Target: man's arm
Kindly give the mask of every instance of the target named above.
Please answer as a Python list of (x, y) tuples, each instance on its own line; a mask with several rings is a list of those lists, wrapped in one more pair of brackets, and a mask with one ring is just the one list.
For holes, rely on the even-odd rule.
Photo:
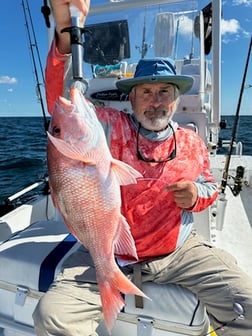
[(90, 1), (91, 0), (51, 0), (51, 4), (53, 15), (56, 25), (56, 42), (58, 50), (61, 54), (66, 54), (71, 52), (70, 38), (69, 34), (63, 33), (62, 35), (61, 30), (64, 28), (71, 26), (71, 19), (69, 7), (70, 3), (75, 6), (80, 10), (80, 22), (81, 26), (84, 26), (85, 21), (89, 11)]
[[(56, 26), (55, 31), (55, 38), (52, 43), (50, 50), (48, 54), (45, 72), (45, 77), (46, 97), (48, 110), (50, 114), (52, 114), (56, 98), (60, 95), (63, 95), (64, 89), (64, 83), (69, 76), (69, 74), (71, 67), (68, 61), (71, 52), (70, 37), (69, 33), (61, 33), (61, 29), (71, 26), (71, 19), (69, 7), (70, 1), (68, 0), (51, 0), (51, 5)], [(81, 12), (80, 24), (83, 26), (88, 13), (90, 0), (72, 0), (71, 4), (75, 5)]]

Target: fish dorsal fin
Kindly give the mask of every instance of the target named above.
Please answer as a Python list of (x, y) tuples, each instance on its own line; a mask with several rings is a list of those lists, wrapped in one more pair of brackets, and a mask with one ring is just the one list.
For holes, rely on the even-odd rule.
[(130, 231), (130, 228), (125, 218), (121, 215), (121, 220), (118, 227), (118, 231), (117, 236), (115, 242), (115, 254), (120, 255), (127, 255), (132, 256), (137, 260), (139, 259), (138, 258), (134, 240)]
[(135, 179), (143, 177), (139, 172), (129, 165), (121, 161), (114, 159), (112, 159), (111, 164), (111, 169), (117, 180), (120, 185), (136, 184), (137, 182), (137, 180)]
[(88, 152), (84, 150), (84, 146), (80, 143), (81, 144), (75, 144), (73, 145), (64, 141), (64, 140), (53, 137), (48, 131), (47, 134), (49, 139), (58, 151), (65, 156), (71, 159), (83, 162), (88, 165), (95, 165), (96, 163), (94, 159), (90, 158), (89, 154)]

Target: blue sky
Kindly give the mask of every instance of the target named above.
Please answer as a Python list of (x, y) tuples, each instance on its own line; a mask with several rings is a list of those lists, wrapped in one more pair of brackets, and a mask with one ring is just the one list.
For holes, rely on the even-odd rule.
[[(0, 41), (0, 116), (28, 116), (33, 115), (38, 116), (42, 115), (41, 108), (36, 95), (36, 84), (31, 56), (29, 49), (21, 0), (13, 0), (9, 1), (2, 1), (0, 15), (1, 28)], [(241, 86), (250, 39), (252, 32), (252, 0), (223, 0), (223, 7), (222, 38), (222, 114), (227, 115), (231, 115), (235, 114)], [(43, 0), (29, 0), (30, 6), (43, 67), (48, 49), (47, 33), (43, 18), (40, 11)], [(244, 91), (241, 109), (241, 114), (246, 115), (252, 115), (252, 88), (246, 88)], [(251, 58), (247, 76), (246, 86), (252, 84), (252, 62)], [(210, 1), (202, 1), (202, 8)]]

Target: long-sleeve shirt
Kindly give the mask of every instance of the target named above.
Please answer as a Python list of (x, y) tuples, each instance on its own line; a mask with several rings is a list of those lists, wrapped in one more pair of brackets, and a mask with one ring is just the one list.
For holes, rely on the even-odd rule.
[[(158, 163), (152, 163), (139, 160), (137, 153), (137, 128), (132, 116), (111, 108), (96, 107), (97, 116), (103, 125), (112, 156), (131, 165), (143, 175), (143, 179), (139, 180), (137, 184), (121, 187), (122, 206), (121, 211), (128, 223), (135, 241), (138, 257), (142, 260), (171, 253), (182, 244), (191, 232), (193, 225), (193, 212), (202, 211), (214, 202), (217, 196), (217, 187), (209, 168), (209, 156), (203, 140), (193, 131), (179, 127), (176, 123), (172, 123), (175, 131), (176, 145), (176, 157), (169, 161)], [(49, 112), (53, 113), (53, 106), (57, 96), (62, 95), (65, 70), (68, 56), (59, 54), (54, 43), (47, 58), (46, 75), (46, 84), (47, 100)], [(151, 137), (143, 133), (139, 133), (139, 144), (141, 151), (145, 156), (158, 159), (167, 158), (174, 149), (175, 143), (171, 132), (164, 137), (152, 132)], [(197, 202), (189, 210), (178, 207), (174, 201), (173, 192), (167, 192), (165, 187), (177, 181), (193, 181), (198, 190)], [(129, 256), (119, 256), (127, 260)]]

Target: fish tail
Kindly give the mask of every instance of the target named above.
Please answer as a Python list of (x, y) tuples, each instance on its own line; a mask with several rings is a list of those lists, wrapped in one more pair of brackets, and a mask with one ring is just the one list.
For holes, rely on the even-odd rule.
[(100, 294), (102, 303), (104, 320), (107, 328), (110, 334), (117, 316), (117, 315), (122, 309), (124, 305), (125, 304), (122, 296), (116, 287), (112, 284), (106, 281), (104, 282), (99, 284)]
[(118, 313), (121, 311), (125, 304), (124, 300), (121, 293), (127, 294), (131, 294), (146, 297), (148, 297), (130, 281), (119, 269), (114, 274), (113, 279), (108, 280), (99, 282), (99, 286), (104, 318), (106, 326), (110, 334), (112, 329)]

